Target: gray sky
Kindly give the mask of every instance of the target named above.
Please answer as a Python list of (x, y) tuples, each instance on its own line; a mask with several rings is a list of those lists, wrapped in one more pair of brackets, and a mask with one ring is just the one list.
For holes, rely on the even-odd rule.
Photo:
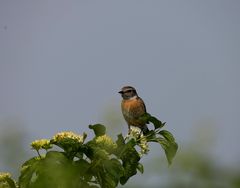
[[(240, 51), (240, 1), (223, 1), (219, 0), (205, 1), (111, 1), (107, 2), (93, 1), (16, 1), (1, 0), (0, 8), (0, 120), (11, 117), (18, 117), (32, 134), (26, 139), (29, 144), (33, 139), (50, 137), (57, 132), (64, 130), (70, 130), (78, 132), (90, 132), (87, 126), (92, 123), (103, 122), (102, 114), (108, 105), (118, 106), (121, 99), (117, 92), (124, 85), (132, 85), (136, 87), (140, 96), (144, 99), (149, 112), (167, 123), (166, 129), (170, 130), (175, 136), (181, 147), (195, 136), (194, 130), (211, 124), (209, 131), (214, 132), (214, 147), (212, 154), (220, 162), (233, 165), (239, 162), (240, 154), (239, 141), (240, 89), (239, 85)], [(122, 130), (126, 133), (127, 127), (123, 123)]]

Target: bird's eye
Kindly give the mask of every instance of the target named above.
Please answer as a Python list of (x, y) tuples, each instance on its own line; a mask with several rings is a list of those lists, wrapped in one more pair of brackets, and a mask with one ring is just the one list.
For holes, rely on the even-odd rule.
[(131, 91), (132, 90), (127, 90), (126, 93), (130, 93)]

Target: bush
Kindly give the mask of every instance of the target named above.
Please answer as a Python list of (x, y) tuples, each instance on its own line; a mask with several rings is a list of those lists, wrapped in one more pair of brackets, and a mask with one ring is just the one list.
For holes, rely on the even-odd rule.
[[(147, 134), (143, 135), (141, 131), (137, 128), (132, 128), (129, 135), (124, 138), (122, 134), (119, 134), (117, 140), (114, 141), (107, 135), (105, 126), (100, 124), (90, 125), (89, 128), (93, 130), (96, 136), (93, 139), (86, 142), (87, 134), (79, 135), (72, 132), (62, 132), (57, 134), (50, 140), (44, 139), (35, 141), (31, 143), (32, 148), (36, 150), (39, 155), (30, 159), (22, 165), (21, 174), (18, 181), (18, 185), (11, 179), (9, 174), (4, 173), (0, 174), (0, 187), (8, 187), (12, 188), (16, 187), (27, 188), (38, 188), (49, 187), (53, 188), (58, 187), (65, 188), (97, 188), (101, 187), (106, 188), (115, 188), (119, 183), (123, 185), (127, 182), (130, 177), (134, 176), (138, 172), (143, 173), (144, 169), (142, 164), (140, 162), (141, 157), (149, 152), (148, 142), (154, 142), (159, 143), (164, 150), (169, 164), (170, 164), (176, 153), (178, 146), (174, 138), (170, 132), (161, 129), (165, 124), (149, 114), (146, 114), (141, 117), (143, 121), (154, 123), (154, 130), (150, 130)], [(53, 150), (52, 146), (56, 146), (62, 149), (62, 151), (57, 151)], [(44, 156), (40, 154), (39, 150), (46, 150), (46, 154)]]

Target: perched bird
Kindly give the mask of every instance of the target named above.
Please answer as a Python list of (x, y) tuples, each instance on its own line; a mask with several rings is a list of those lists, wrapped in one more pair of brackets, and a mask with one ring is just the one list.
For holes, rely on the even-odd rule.
[(130, 132), (130, 126), (134, 126), (138, 127), (142, 130), (143, 134), (145, 134), (149, 131), (146, 125), (146, 122), (138, 118), (141, 116), (146, 113), (146, 108), (144, 102), (138, 95), (135, 88), (131, 86), (124, 86), (119, 92), (121, 95), (123, 99), (122, 98), (121, 107), (123, 116), (126, 121), (128, 125), (129, 130)]

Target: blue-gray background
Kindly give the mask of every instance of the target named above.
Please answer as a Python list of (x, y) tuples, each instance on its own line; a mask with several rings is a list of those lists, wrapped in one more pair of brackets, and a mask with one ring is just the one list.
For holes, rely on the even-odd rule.
[[(240, 1), (117, 1), (14, 1), (0, 0), (0, 136), (5, 137), (9, 129), (15, 129), (27, 133), (24, 137), (24, 150), (29, 151), (29, 144), (33, 139), (49, 138), (57, 132), (65, 130), (71, 130), (80, 133), (84, 131), (89, 132), (88, 125), (95, 123), (105, 123), (107, 127), (111, 127), (111, 116), (105, 116), (105, 111), (113, 112), (121, 120), (119, 89), (125, 85), (132, 85), (136, 87), (140, 96), (144, 99), (149, 112), (167, 123), (167, 127), (175, 136), (180, 146), (180, 152), (186, 144), (195, 140), (206, 145), (211, 145), (211, 149), (206, 151), (218, 165), (238, 167), (240, 160), (239, 134), (240, 96), (239, 78), (240, 58)], [(127, 132), (127, 127), (122, 119), (118, 131)], [(9, 170), (1, 161), (0, 167), (5, 170)], [(17, 133), (9, 139), (13, 142)], [(0, 151), (0, 159), (5, 155)], [(158, 155), (164, 155), (159, 150)], [(144, 175), (136, 178), (142, 179)]]

